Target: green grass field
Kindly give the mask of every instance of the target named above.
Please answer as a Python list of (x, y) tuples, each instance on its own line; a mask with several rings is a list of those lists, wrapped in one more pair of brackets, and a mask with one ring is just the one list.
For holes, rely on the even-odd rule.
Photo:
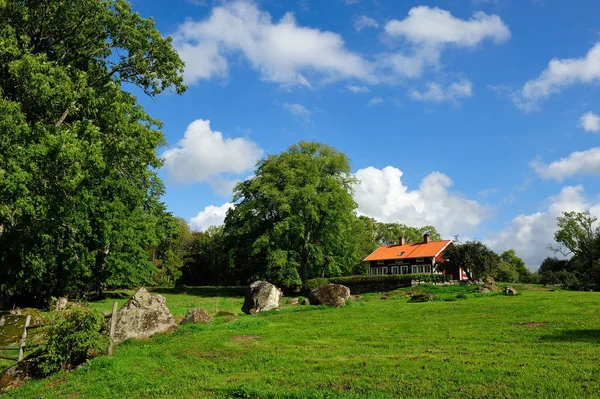
[[(146, 341), (127, 342), (117, 348), (113, 356), (97, 358), (78, 370), (26, 384), (23, 388), (7, 393), (8, 398), (350, 398), (468, 397), (505, 398), (511, 397), (564, 398), (600, 397), (600, 293), (544, 290), (536, 287), (515, 286), (521, 293), (516, 297), (474, 294), (470, 286), (430, 287), (423, 290), (439, 293), (440, 300), (423, 303), (408, 303), (403, 291), (368, 295), (339, 309), (310, 306), (289, 307), (252, 316), (243, 315), (234, 320), (219, 317), (213, 324), (184, 326), (172, 334), (158, 335)], [(214, 313), (216, 309), (240, 313), (242, 298), (236, 290), (193, 289), (184, 294), (175, 290), (163, 291), (175, 317), (182, 317), (188, 306), (202, 306)], [(103, 311), (110, 310), (113, 298), (92, 305)], [(466, 293), (467, 299), (454, 300), (459, 293)]]

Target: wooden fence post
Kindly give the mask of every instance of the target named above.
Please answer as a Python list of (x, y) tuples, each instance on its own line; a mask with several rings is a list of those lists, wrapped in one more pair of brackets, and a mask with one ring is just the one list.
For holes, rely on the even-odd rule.
[(19, 352), (18, 361), (20, 362), (24, 357), (24, 349), (26, 344), (27, 332), (31, 319), (31, 315), (27, 315), (26, 318), (25, 322), (22, 336), (20, 342)]
[(112, 354), (113, 350), (114, 332), (116, 325), (116, 319), (118, 303), (114, 301), (113, 306), (111, 320), (110, 327), (110, 331), (109, 336), (110, 334), (110, 341), (108, 351), (108, 355)]

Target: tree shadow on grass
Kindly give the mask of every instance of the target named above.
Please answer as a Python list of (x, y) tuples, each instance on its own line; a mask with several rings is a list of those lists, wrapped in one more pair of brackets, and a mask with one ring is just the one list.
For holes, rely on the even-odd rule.
[(564, 342), (581, 342), (600, 343), (600, 329), (586, 329), (584, 330), (571, 330), (557, 331), (556, 333), (540, 337), (541, 340), (549, 341)]
[(155, 288), (150, 291), (161, 294), (183, 294), (204, 297), (241, 297), (245, 296), (247, 288), (242, 286), (228, 286), (224, 287), (195, 287), (173, 288)]

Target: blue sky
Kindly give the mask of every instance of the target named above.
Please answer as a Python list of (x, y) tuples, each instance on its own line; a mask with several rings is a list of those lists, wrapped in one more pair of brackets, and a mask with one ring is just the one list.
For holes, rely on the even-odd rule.
[(360, 184), (355, 190), (360, 212), (384, 221), (396, 221), (416, 226), (432, 223), (444, 236), (480, 239), (499, 252), (514, 247), (533, 270), (549, 253), (545, 246), (552, 242), (556, 218), (562, 211), (587, 209), (600, 216), (600, 84), (600, 3), (596, 1), (507, 0), (391, 1), (378, 0), (230, 1), (175, 0), (168, 2), (133, 0), (133, 7), (144, 16), (153, 16), (161, 32), (172, 37), (186, 64), (185, 78), (190, 89), (182, 96), (166, 94), (152, 100), (139, 97), (152, 116), (162, 119), (169, 146), (162, 151), (166, 162), (160, 173), (166, 184), (168, 209), (189, 221), (193, 228), (202, 229), (213, 223), (220, 223), (228, 207), (234, 182), (252, 176), (254, 162), (265, 154), (276, 153), (301, 140), (315, 140), (332, 145), (348, 155)]

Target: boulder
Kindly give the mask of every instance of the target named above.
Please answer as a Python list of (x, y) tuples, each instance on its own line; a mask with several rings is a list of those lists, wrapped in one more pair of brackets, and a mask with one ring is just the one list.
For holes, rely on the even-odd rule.
[(209, 323), (214, 321), (214, 318), (205, 310), (201, 308), (195, 308), (188, 311), (186, 315), (180, 324), (186, 324), (191, 323), (189, 324), (202, 323)]
[(310, 305), (310, 301), (309, 300), (305, 298), (306, 299), (304, 299), (299, 303), (302, 305)]
[(117, 343), (130, 338), (139, 339), (148, 338), (156, 333), (166, 332), (174, 330), (177, 328), (176, 322), (166, 305), (166, 301), (164, 297), (158, 294), (150, 293), (142, 286), (136, 293), (117, 313), (116, 318), (116, 323), (114, 335), (114, 339)]
[(66, 297), (61, 297), (56, 300), (55, 307), (55, 311), (63, 311), (66, 307), (68, 303), (68, 298)]
[(489, 288), (483, 287), (482, 286), (478, 287), (479, 294), (480, 293), (489, 293), (491, 292)]
[(320, 304), (329, 306), (334, 307), (338, 307), (344, 305), (346, 301), (350, 298), (350, 289), (345, 286), (337, 284), (325, 284), (318, 288), (311, 291), (310, 296), (310, 303), (316, 305)]
[(510, 286), (508, 286), (503, 289), (503, 292), (505, 295), (514, 296), (518, 294), (517, 290)]
[(410, 300), (408, 302), (414, 303), (415, 302), (427, 302), (433, 300), (436, 296), (436, 295), (429, 293), (420, 293), (418, 294), (412, 295)]
[(23, 385), (27, 381), (33, 378), (37, 371), (36, 359), (25, 359), (3, 371), (0, 377), (0, 393), (10, 388), (16, 388)]
[(282, 291), (274, 285), (266, 281), (259, 280), (252, 283), (248, 289), (242, 309), (244, 313), (253, 315), (259, 312), (279, 308), (281, 299), (283, 295)]
[(291, 305), (298, 305), (299, 303), (299, 298), (289, 298), (286, 302), (286, 304)]

